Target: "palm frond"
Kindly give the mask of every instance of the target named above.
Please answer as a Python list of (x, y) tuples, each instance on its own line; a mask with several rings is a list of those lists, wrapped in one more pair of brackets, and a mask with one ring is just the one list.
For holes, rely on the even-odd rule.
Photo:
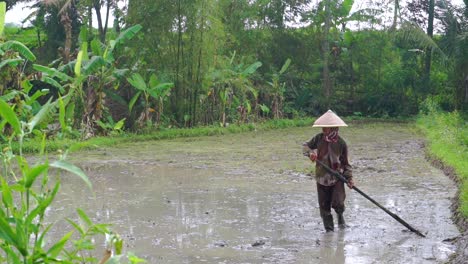
[(17, 52), (23, 57), (29, 60), (30, 61), (35, 61), (36, 59), (36, 57), (35, 56), (27, 46), (22, 43), (18, 41), (8, 41), (0, 45), (0, 49), (5, 50), (3, 51), (9, 50), (13, 50)]
[(413, 23), (409, 22), (404, 22), (400, 29), (396, 31), (396, 37), (415, 44), (418, 47), (414, 47), (416, 48), (429, 49), (436, 52), (440, 55), (443, 60), (448, 60), (446, 55), (432, 38), (425, 33), (422, 29)]

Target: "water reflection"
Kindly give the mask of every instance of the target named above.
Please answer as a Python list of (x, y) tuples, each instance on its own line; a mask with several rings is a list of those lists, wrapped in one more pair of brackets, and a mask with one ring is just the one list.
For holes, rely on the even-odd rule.
[(321, 256), (320, 263), (327, 264), (344, 264), (346, 261), (344, 246), (345, 248), (345, 239), (344, 241), (345, 234), (345, 230), (342, 230), (331, 233), (323, 233), (322, 238), (323, 244), (318, 251), (320, 251), (319, 255)]

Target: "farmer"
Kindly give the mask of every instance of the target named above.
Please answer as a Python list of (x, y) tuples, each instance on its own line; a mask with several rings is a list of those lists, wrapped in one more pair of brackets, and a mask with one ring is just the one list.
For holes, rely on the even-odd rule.
[[(338, 134), (339, 127), (347, 126), (342, 119), (337, 116), (333, 111), (329, 110), (315, 121), (313, 127), (322, 127), (322, 133), (317, 134), (311, 139), (303, 144), (304, 155), (308, 156), (312, 162), (319, 160), (329, 167), (343, 175), (348, 181), (348, 187), (353, 188), (353, 182), (351, 166), (348, 161), (348, 151), (346, 143)], [(322, 167), (316, 163), (316, 177), (318, 197), (321, 218), (322, 218), (326, 232), (330, 232), (334, 231), (334, 227), (333, 216), (330, 209), (333, 208), (337, 214), (338, 220), (338, 225), (341, 229), (346, 227), (343, 215), (345, 208), (344, 202), (345, 200), (345, 192), (344, 183), (340, 181), (334, 176), (330, 174)]]

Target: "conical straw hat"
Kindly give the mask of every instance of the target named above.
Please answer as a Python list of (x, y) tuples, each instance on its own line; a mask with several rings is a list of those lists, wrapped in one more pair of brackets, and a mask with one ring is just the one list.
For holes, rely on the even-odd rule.
[(328, 110), (326, 113), (321, 116), (314, 122), (313, 127), (346, 127), (347, 125), (345, 122), (332, 111)]

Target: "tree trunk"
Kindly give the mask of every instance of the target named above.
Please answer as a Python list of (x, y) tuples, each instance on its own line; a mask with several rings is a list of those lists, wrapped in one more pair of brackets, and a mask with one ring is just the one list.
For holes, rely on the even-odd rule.
[(63, 24), (65, 32), (65, 43), (63, 53), (62, 55), (64, 64), (68, 63), (70, 56), (72, 41), (72, 27), (71, 20), (68, 13), (68, 9), (62, 13), (61, 18), (61, 23)]
[(323, 85), (326, 107), (329, 108), (330, 106), (330, 98), (332, 86), (330, 78), (329, 63), (329, 41), (328, 39), (329, 35), (331, 18), (330, 9), (330, 0), (326, 0), (325, 11), (325, 22), (323, 34), (322, 48), (323, 64)]
[(390, 29), (392, 31), (396, 29), (398, 16), (398, 12), (400, 7), (399, 6), (399, 0), (394, 0), (394, 10), (393, 21), (392, 25)]
[(177, 18), (178, 22), (177, 27), (177, 49), (176, 54), (175, 77), (175, 85), (174, 90), (175, 96), (171, 97), (171, 104), (172, 112), (175, 113), (175, 118), (178, 122), (180, 120), (179, 115), (178, 103), (177, 103), (180, 98), (181, 92), (181, 88), (182, 86), (180, 78), (180, 64), (182, 48), (182, 19), (181, 0), (178, 0), (177, 5)]
[[(430, 79), (431, 66), (432, 56), (432, 48), (427, 48), (426, 50), (424, 78), (424, 86), (423, 88), (425, 92), (425, 94), (429, 91), (431, 91), (430, 86), (431, 86)], [(434, 0), (429, 0), (429, 8), (428, 13), (429, 13), (427, 30), (427, 34), (432, 40), (433, 36), (433, 32), (434, 14)]]
[(105, 43), (106, 38), (106, 34), (108, 25), (108, 21), (111, 4), (111, 0), (107, 0), (107, 4), (106, 17), (105, 23), (104, 25), (102, 21), (101, 8), (101, 1), (99, 0), (94, 0), (93, 2), (93, 6), (95, 10), (98, 23), (98, 26), (99, 38), (102, 43)]

